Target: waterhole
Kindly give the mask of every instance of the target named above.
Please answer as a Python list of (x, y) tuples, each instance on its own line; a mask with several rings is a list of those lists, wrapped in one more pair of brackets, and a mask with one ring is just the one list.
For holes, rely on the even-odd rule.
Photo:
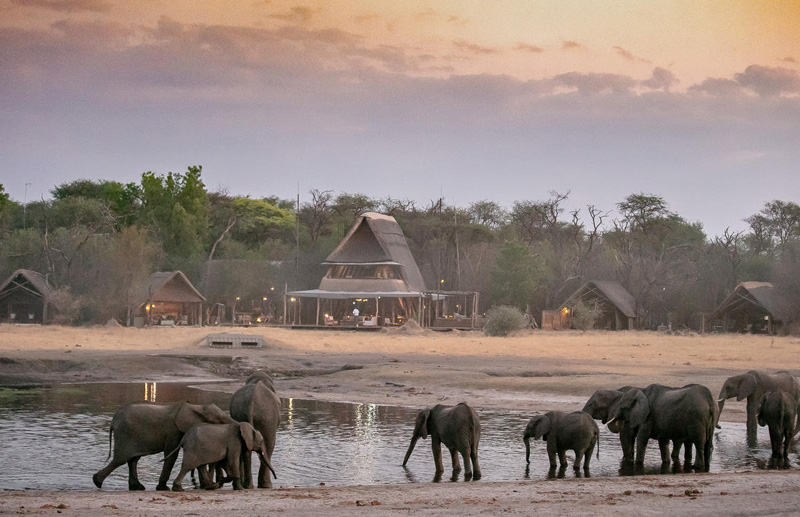
[[(94, 489), (91, 479), (93, 473), (104, 466), (109, 451), (108, 428), (114, 412), (122, 405), (141, 400), (165, 402), (186, 400), (195, 403), (214, 403), (226, 409), (230, 395), (212, 390), (214, 385), (204, 385), (202, 389), (175, 383), (127, 383), (123, 384), (82, 384), (26, 389), (0, 389), (0, 447), (4, 459), (0, 474), (0, 489), (70, 490), (75, 489)], [(410, 438), (418, 409), (370, 404), (336, 403), (311, 400), (282, 399), (283, 411), (273, 461), (278, 477), (276, 487), (300, 487), (428, 482), (434, 480), (434, 467), (429, 439), (419, 442), (406, 468), (401, 466)], [(485, 481), (512, 481), (544, 479), (551, 475), (544, 442), (532, 441), (531, 464), (526, 464), (522, 434), (530, 414), (524, 412), (480, 410), (482, 430), (479, 459)], [(759, 446), (752, 449), (745, 446), (745, 424), (723, 423), (723, 428), (715, 433), (711, 472), (729, 472), (768, 468), (771, 453), (767, 428), (759, 428)], [(600, 457), (591, 459), (591, 477), (619, 476), (627, 473), (620, 465), (621, 452), (617, 436), (601, 426)], [(155, 487), (161, 467), (161, 455), (145, 456), (139, 463), (140, 480), (151, 490)], [(103, 490), (127, 490), (127, 467), (121, 466), (104, 482)], [(649, 474), (662, 473), (658, 445), (651, 441), (643, 472)], [(450, 457), (444, 449), (445, 482), (449, 481)], [(793, 465), (797, 465), (797, 456), (793, 453), (789, 456)], [(573, 478), (573, 470), (569, 468), (562, 475)]]

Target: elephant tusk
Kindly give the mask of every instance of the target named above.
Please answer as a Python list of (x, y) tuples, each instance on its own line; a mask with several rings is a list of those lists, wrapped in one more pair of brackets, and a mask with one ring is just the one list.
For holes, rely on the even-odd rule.
[(606, 423), (607, 426), (609, 426), (614, 423), (617, 419), (617, 417), (615, 417)]
[(719, 398), (718, 400), (717, 398), (717, 403), (723, 402), (727, 399), (723, 398)]

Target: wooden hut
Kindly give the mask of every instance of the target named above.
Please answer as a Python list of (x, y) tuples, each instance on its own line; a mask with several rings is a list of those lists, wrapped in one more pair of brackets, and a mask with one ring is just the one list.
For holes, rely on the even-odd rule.
[(173, 272), (158, 272), (154, 273), (136, 289), (133, 298), (136, 309), (135, 318), (147, 325), (202, 325), (202, 309), (205, 299), (180, 270)]
[[(421, 272), (412, 255), (400, 226), (393, 217), (372, 212), (362, 214), (337, 247), (322, 264), (328, 267), (318, 289), (286, 292), (284, 321), (292, 324), (322, 326), (374, 326), (401, 325), (414, 315), (422, 314), (424, 310), (425, 286)], [(314, 299), (313, 311), (307, 304), (304, 312), (301, 303), (307, 299)]]
[(585, 283), (564, 301), (559, 308), (557, 320), (560, 328), (570, 328), (572, 315), (578, 301), (585, 303), (597, 302), (602, 310), (602, 314), (594, 327), (601, 329), (614, 330), (633, 330), (636, 319), (635, 298), (617, 281), (590, 281)]
[(54, 291), (45, 276), (37, 272), (20, 268), (12, 274), (0, 287), (0, 321), (15, 323), (45, 323), (51, 321), (53, 309), (51, 303)]
[(772, 283), (748, 281), (739, 283), (735, 288), (720, 304), (713, 313), (712, 318), (715, 322), (715, 327), (722, 331), (764, 333), (772, 333), (777, 332), (785, 325), (798, 319), (799, 311), (798, 304), (793, 302), (790, 296), (776, 288)]

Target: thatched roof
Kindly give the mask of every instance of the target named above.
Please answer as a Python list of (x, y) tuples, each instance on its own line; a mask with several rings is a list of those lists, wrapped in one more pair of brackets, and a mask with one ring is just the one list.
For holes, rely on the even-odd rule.
[(767, 312), (777, 321), (788, 322), (796, 319), (798, 312), (797, 303), (793, 303), (790, 297), (776, 288), (769, 282), (761, 282), (749, 281), (739, 283), (731, 294), (726, 297), (714, 312), (713, 319), (721, 319), (727, 311), (749, 305)]
[(133, 296), (134, 303), (139, 306), (147, 302), (204, 302), (205, 298), (199, 293), (184, 274), (180, 271), (172, 272), (158, 272), (151, 274), (147, 280), (135, 288)]
[[(403, 285), (395, 285), (390, 289), (384, 286), (385, 290), (424, 292), (425, 288), (424, 280), (418, 266), (413, 257), (401, 228), (393, 217), (372, 212), (368, 212), (362, 215), (333, 252), (328, 256), (323, 265), (401, 265)], [(354, 291), (371, 290), (368, 285), (374, 281), (362, 279), (351, 279), (348, 290)]]
[(35, 271), (23, 269), (17, 269), (0, 287), (0, 298), (14, 291), (22, 289), (35, 296), (41, 297), (45, 300), (49, 299), (54, 292), (54, 290), (45, 276)]
[(587, 281), (563, 302), (560, 307), (568, 306), (573, 302), (588, 294), (593, 294), (608, 301), (627, 317), (632, 318), (636, 318), (635, 299), (618, 281)]

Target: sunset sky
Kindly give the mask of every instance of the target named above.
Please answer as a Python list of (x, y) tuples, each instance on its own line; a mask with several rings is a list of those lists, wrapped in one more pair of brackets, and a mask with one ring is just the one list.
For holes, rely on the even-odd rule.
[(189, 165), (202, 164), (207, 188), (237, 194), (294, 198), (299, 181), (302, 202), (311, 188), (415, 199), (423, 206), (441, 194), (453, 205), (489, 198), (509, 207), (514, 201), (547, 199), (549, 190), (570, 191), (570, 209), (590, 203), (609, 210), (631, 192), (662, 195), (681, 216), (702, 223), (711, 235), (745, 227), (741, 220), (773, 198), (800, 202), (800, 3), (796, 1), (469, 1), (364, 1), (0, 0), (0, 181), (15, 200), (23, 201), (26, 182), (28, 200), (46, 198), (55, 184), (81, 178), (138, 181), (142, 172), (184, 172)]

